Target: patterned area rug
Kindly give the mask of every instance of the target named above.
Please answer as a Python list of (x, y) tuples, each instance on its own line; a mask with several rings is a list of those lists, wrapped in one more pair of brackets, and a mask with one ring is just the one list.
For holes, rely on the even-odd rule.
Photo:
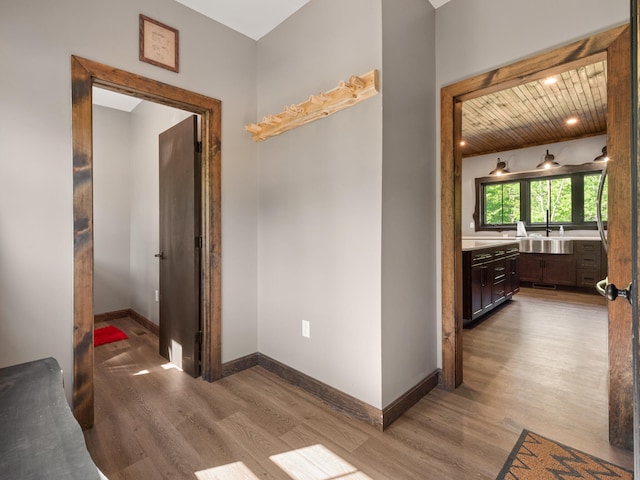
[(558, 443), (524, 429), (496, 480), (543, 480), (588, 479), (592, 480), (633, 479), (633, 472), (627, 470), (570, 447)]

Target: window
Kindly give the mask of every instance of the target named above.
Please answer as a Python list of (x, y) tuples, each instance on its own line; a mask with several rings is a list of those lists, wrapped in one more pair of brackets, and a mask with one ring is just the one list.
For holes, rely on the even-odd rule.
[(530, 194), (529, 203), (530, 207), (529, 216), (529, 224), (543, 223), (546, 224), (548, 214), (550, 223), (563, 223), (568, 224), (572, 223), (572, 197), (571, 193), (572, 177), (562, 177), (553, 179), (529, 181), (529, 188)]
[[(597, 219), (597, 194), (601, 175), (599, 174), (584, 175), (584, 222), (595, 222)], [(603, 192), (601, 202), (601, 212), (603, 221), (607, 221), (608, 193), (608, 182), (605, 180), (603, 188)]]
[[(477, 230), (498, 230), (515, 229), (515, 225), (518, 220), (523, 220), (529, 229), (546, 229), (547, 217), (550, 225), (587, 229), (596, 228), (597, 196), (602, 170), (602, 164), (594, 163), (575, 166), (566, 166), (544, 172), (536, 171), (507, 174), (500, 177), (485, 177), (476, 179), (476, 189), (477, 199), (474, 217)], [(607, 184), (605, 180), (602, 198), (602, 218), (606, 223), (607, 195)]]
[(487, 185), (484, 190), (485, 219), (486, 223), (494, 225), (515, 224), (520, 217), (520, 184), (516, 182), (510, 182), (491, 185)]

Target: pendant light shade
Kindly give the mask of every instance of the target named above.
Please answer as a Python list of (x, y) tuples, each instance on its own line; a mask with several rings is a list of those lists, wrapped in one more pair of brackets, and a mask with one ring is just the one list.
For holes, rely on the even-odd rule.
[(605, 145), (602, 149), (602, 154), (598, 155), (593, 161), (595, 162), (608, 161), (609, 159), (607, 152), (607, 148)]
[(498, 157), (496, 165), (496, 168), (489, 173), (489, 175), (494, 175), (499, 176), (503, 174), (509, 173), (509, 170), (506, 165), (506, 162), (502, 161)]
[(555, 156), (549, 153), (548, 149), (544, 158), (542, 162), (538, 164), (536, 168), (541, 169), (548, 169), (560, 166), (560, 164), (559, 163), (555, 161)]

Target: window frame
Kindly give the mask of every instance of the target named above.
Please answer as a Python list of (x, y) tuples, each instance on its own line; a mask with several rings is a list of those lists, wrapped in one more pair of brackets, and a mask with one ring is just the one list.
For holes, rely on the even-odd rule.
[(597, 230), (597, 225), (595, 221), (584, 222), (584, 177), (602, 172), (605, 164), (598, 162), (590, 162), (579, 165), (567, 165), (546, 170), (535, 170), (505, 174), (498, 176), (479, 177), (475, 179), (476, 193), (476, 202), (473, 217), (476, 231), (495, 231), (516, 230), (516, 223), (488, 225), (484, 223), (485, 201), (484, 186), (505, 183), (520, 183), (520, 217), (529, 231), (546, 230), (546, 224), (541, 223), (532, 224), (530, 210), (530, 182), (542, 179), (551, 179), (565, 177), (571, 177), (572, 201), (572, 222), (550, 222), (550, 225), (558, 227), (562, 225), (565, 230)]

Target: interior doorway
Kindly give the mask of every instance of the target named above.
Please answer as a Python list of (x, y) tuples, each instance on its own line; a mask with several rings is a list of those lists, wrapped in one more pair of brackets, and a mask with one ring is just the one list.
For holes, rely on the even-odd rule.
[[(609, 152), (612, 157), (621, 159), (609, 174), (610, 204), (616, 200), (611, 187), (629, 176), (626, 172), (629, 146), (625, 146), (624, 138), (629, 139), (629, 113), (624, 111), (624, 105), (630, 105), (629, 80), (629, 26), (624, 25), (571, 44), (443, 88), (441, 92), (441, 200), (442, 316), (442, 385), (453, 390), (463, 382), (462, 347), (462, 261), (461, 238), (461, 176), (462, 154), (459, 145), (462, 127), (462, 101), (521, 83), (525, 80), (546, 76), (548, 72), (575, 62), (585, 62), (594, 57), (606, 55), (609, 66), (607, 88), (608, 94), (615, 93), (614, 105), (608, 121)], [(610, 440), (612, 444), (629, 448), (629, 434), (632, 430), (631, 401), (631, 373), (627, 367), (631, 351), (630, 318), (626, 318), (621, 306), (609, 304), (609, 372), (614, 381), (610, 387)], [(627, 227), (623, 219), (612, 219), (610, 207), (609, 236), (615, 238), (614, 244), (610, 241), (609, 272), (610, 278), (631, 267), (620, 253), (626, 246), (622, 238)], [(625, 197), (619, 184), (620, 198)], [(621, 285), (625, 280), (618, 280)]]
[(82, 58), (71, 56), (72, 90), (73, 192), (74, 244), (74, 287), (73, 291), (74, 313), (73, 346), (73, 410), (76, 418), (83, 428), (90, 428), (93, 424), (93, 193), (93, 179), (92, 86), (96, 86), (198, 114), (202, 119), (202, 177), (201, 188), (202, 210), (202, 294), (200, 307), (202, 312), (202, 378), (210, 382), (221, 377), (221, 151), (221, 101)]

